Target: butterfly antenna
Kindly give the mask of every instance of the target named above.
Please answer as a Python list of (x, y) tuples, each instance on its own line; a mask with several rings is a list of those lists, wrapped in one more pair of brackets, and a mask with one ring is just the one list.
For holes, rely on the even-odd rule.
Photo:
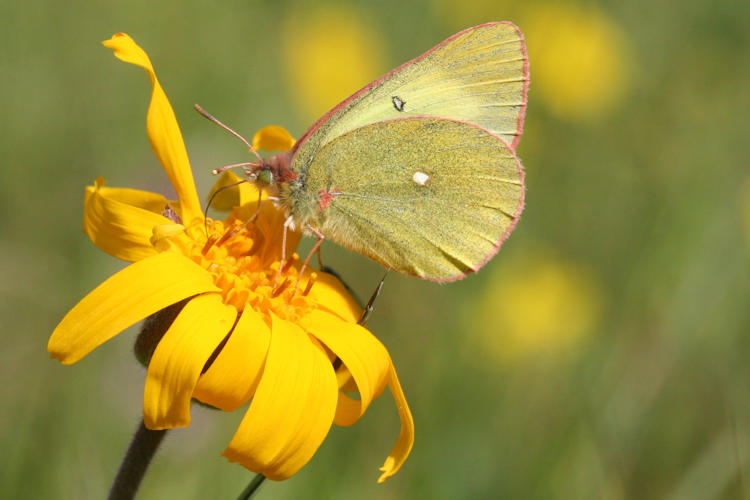
[(243, 180), (224, 186), (219, 188), (211, 194), (207, 203), (206, 207), (204, 211), (204, 225), (207, 238), (208, 236), (208, 231), (207, 214), (213, 200), (219, 193), (227, 189), (231, 188), (248, 181), (243, 179)]
[[(225, 166), (213, 170), (210, 172), (214, 175), (219, 174), (231, 169), (241, 167), (245, 168), (246, 167), (260, 167), (263, 165), (259, 163), (244, 162)], [(246, 176), (252, 171), (245, 169)]]
[(223, 128), (232, 134), (243, 142), (249, 149), (258, 159), (262, 164), (263, 160), (262, 158), (258, 153), (254, 147), (243, 137), (238, 133), (224, 124), (202, 108), (199, 104), (195, 104), (194, 107), (197, 112), (203, 116), (217, 125)]

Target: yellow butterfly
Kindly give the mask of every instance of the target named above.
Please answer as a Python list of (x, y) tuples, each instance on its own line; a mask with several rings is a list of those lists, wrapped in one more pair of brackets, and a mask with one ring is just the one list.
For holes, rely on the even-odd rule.
[(289, 151), (251, 165), (246, 171), (250, 179), (276, 197), (289, 216), (287, 226), (296, 226), (319, 237), (318, 245), (326, 238), (366, 256), (397, 272), (437, 281), (453, 281), (481, 268), (496, 252), (513, 229), (522, 210), (524, 197), (523, 169), (514, 152), (522, 132), (529, 79), (528, 60), (522, 32), (511, 22), (494, 22), (466, 29), (361, 89), (320, 118)]

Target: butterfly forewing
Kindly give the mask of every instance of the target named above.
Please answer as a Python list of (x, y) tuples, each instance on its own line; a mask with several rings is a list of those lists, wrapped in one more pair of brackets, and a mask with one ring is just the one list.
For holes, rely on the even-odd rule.
[(440, 281), (453, 280), (479, 268), (494, 253), (515, 224), (523, 203), (523, 176), (519, 162), (506, 143), (482, 128), (458, 121), (433, 118), (407, 117), (369, 124), (336, 137), (319, 151), (307, 170), (303, 183), (291, 184), (287, 196), (297, 201), (295, 217), (337, 243), (371, 258), (386, 267), (402, 273)]
[(528, 62), (522, 33), (511, 22), (497, 22), (470, 28), (455, 35), (429, 51), (369, 85), (340, 104), (315, 124), (301, 139), (296, 152), (293, 169), (304, 172), (317, 150), (348, 131), (379, 121), (408, 116), (434, 116), (477, 124), (501, 138), (514, 148), (520, 136), (526, 104), (526, 91), (528, 83)]

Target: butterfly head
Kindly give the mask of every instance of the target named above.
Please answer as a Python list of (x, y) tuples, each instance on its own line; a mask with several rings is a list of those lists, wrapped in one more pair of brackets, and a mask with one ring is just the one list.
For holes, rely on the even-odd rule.
[(287, 183), (297, 178), (299, 176), (290, 168), (291, 156), (288, 152), (284, 152), (263, 160), (244, 170), (249, 181), (253, 182), (259, 187), (264, 188), (273, 186), (280, 183)]
[(264, 162), (261, 164), (254, 165), (246, 170), (247, 179), (255, 184), (259, 187), (266, 187), (275, 184), (275, 177), (273, 169)]

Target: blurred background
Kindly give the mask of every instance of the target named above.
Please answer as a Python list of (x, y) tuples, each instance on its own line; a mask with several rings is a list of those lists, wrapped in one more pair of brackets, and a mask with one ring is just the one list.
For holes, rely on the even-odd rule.
[[(85, 294), (125, 264), (98, 250), (81, 231), (84, 187), (103, 175), (110, 186), (145, 189), (173, 196), (168, 180), (150, 150), (144, 127), (150, 86), (142, 71), (118, 61), (99, 42), (123, 30), (148, 51), (181, 125), (200, 193), (209, 193), (212, 168), (248, 158), (241, 144), (191, 110), (196, 102), (248, 137), (269, 123), (285, 126), (297, 137), (321, 114), (361, 86), (466, 27), (493, 20), (512, 20), (525, 32), (532, 66), (526, 131), (517, 150), (527, 172), (527, 207), (515, 232), (497, 256), (478, 274), (445, 286), (391, 274), (368, 325), (390, 350), (416, 421), (416, 444), (403, 469), (385, 484), (376, 485), (377, 471), (398, 435), (398, 415), (387, 391), (355, 427), (334, 429), (311, 462), (289, 481), (265, 484), (258, 498), (456, 499), (461, 498), (750, 499), (750, 310), (748, 306), (750, 241), (750, 3), (727, 1), (569, 2), (485, 0), (354, 1), (341, 3), (288, 1), (74, 2), (3, 2), (0, 8), (0, 102), (2, 110), (0, 205), (0, 381), (0, 481), (3, 498), (103, 498), (139, 419), (145, 373), (130, 352), (137, 329), (127, 331), (68, 368), (47, 359), (46, 342), (57, 321)], [(170, 433), (141, 489), (140, 498), (235, 498), (251, 478), (250, 472), (219, 457), (242, 416), (193, 407), (193, 425)], [(326, 243), (322, 254), (366, 300), (383, 271), (362, 257)]]

